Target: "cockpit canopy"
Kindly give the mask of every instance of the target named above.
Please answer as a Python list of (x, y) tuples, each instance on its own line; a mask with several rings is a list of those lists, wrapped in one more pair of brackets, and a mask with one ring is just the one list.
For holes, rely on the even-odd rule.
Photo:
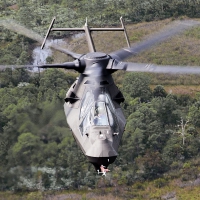
[(90, 113), (94, 115), (92, 116), (91, 114), (92, 119), (91, 117), (91, 121), (93, 124), (91, 125), (100, 126), (109, 126), (110, 122), (109, 124), (110, 121), (111, 120), (113, 120), (111, 115), (109, 120), (108, 116), (110, 113), (110, 111), (108, 107), (106, 109), (106, 105), (105, 102), (98, 101), (96, 102), (95, 103), (94, 109), (92, 106), (92, 112), (94, 113)]
[(118, 132), (118, 125), (117, 118), (115, 115), (115, 109), (111, 100), (108, 94), (107, 93), (101, 94), (98, 97), (96, 101), (95, 102), (94, 96), (92, 92), (88, 91), (85, 96), (82, 102), (82, 104), (79, 118), (81, 123), (79, 127), (82, 135), (86, 134), (88, 130), (87, 129), (91, 126), (110, 126), (111, 128), (114, 132)]

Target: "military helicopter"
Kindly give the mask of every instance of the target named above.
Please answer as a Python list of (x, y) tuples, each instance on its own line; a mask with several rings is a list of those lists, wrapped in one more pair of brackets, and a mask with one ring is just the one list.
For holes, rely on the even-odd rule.
[[(78, 145), (81, 149), (83, 153), (94, 166), (97, 172), (104, 175), (108, 170), (108, 166), (114, 162), (118, 154), (118, 150), (126, 124), (126, 120), (121, 109), (120, 104), (125, 100), (121, 92), (115, 84), (111, 75), (118, 70), (131, 71), (136, 71), (160, 73), (200, 73), (200, 68), (196, 67), (170, 66), (164, 66), (141, 63), (122, 62), (122, 60), (135, 55), (175, 35), (195, 26), (200, 25), (200, 22), (191, 20), (179, 21), (159, 32), (146, 40), (131, 46), (128, 37), (126, 29), (122, 18), (120, 18), (122, 26), (121, 28), (90, 28), (87, 23), (87, 19), (83, 28), (54, 28), (55, 17), (54, 17), (47, 32), (41, 47), (43, 49), (51, 31), (84, 31), (86, 36), (87, 41), (90, 53), (80, 54), (62, 48), (54, 47), (56, 49), (72, 57), (75, 61), (71, 62), (67, 62), (60, 64), (47, 64), (36, 66), (40, 68), (56, 68), (73, 69), (80, 73), (80, 75), (70, 88), (65, 97), (64, 110), (67, 122)], [(93, 31), (122, 31), (124, 32), (128, 47), (108, 54), (101, 52), (97, 52), (91, 34)], [(37, 39), (41, 42), (41, 38)]]

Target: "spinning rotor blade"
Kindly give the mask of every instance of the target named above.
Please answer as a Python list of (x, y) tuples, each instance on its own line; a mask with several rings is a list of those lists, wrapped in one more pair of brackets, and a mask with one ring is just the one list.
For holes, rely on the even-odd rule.
[(116, 65), (112, 67), (112, 69), (117, 70), (122, 70), (132, 72), (143, 72), (160, 73), (178, 74), (200, 74), (200, 67), (194, 66), (185, 66), (167, 65), (158, 65), (142, 63), (135, 63), (125, 62), (121, 62)]
[(47, 45), (50, 44), (49, 46), (56, 50), (57, 50), (72, 57), (72, 58), (77, 59), (81, 57), (83, 55), (81, 54), (75, 53), (66, 49), (63, 48), (57, 45), (53, 44), (51, 44), (47, 42)]
[(42, 43), (43, 39), (44, 38), (37, 33), (28, 29), (23, 26), (16, 23), (15, 21), (11, 20), (0, 20), (0, 26), (6, 27), (5, 28), (17, 33), (21, 35), (23, 35), (40, 43)]
[(119, 61), (123, 60), (131, 56), (136, 55), (141, 52), (150, 48), (174, 36), (183, 32), (188, 29), (191, 29), (192, 27), (200, 25), (200, 22), (192, 20), (184, 20), (182, 21), (176, 21), (172, 24), (168, 25), (163, 29), (157, 33), (155, 33), (147, 39), (143, 41), (136, 44), (129, 48), (124, 48), (120, 50), (113, 52), (110, 55), (111, 57), (118, 60)]
[[(19, 34), (23, 35), (40, 43), (41, 45), (43, 41), (43, 37), (41, 36), (37, 33), (24, 27), (24, 26), (18, 24), (14, 21), (10, 20), (0, 20), (0, 26), (2, 26), (6, 28)], [(54, 44), (53, 44), (48, 41), (47, 42), (47, 46), (59, 51), (68, 55), (76, 59), (82, 56), (82, 54), (78, 54), (63, 48), (61, 46)]]

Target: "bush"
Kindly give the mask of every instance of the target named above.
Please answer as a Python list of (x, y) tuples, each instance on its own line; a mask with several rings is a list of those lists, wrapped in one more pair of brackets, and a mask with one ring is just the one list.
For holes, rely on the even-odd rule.
[(132, 186), (134, 190), (135, 188), (136, 190), (141, 189), (143, 190), (144, 188), (143, 183), (139, 182), (137, 182)]
[(154, 182), (155, 187), (160, 188), (165, 186), (169, 183), (168, 182), (167, 180), (163, 178), (158, 178), (160, 179), (156, 179)]

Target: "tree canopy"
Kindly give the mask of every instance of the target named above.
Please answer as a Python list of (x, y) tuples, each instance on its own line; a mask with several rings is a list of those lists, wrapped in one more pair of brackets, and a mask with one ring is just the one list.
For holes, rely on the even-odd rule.
[[(67, 125), (63, 109), (64, 97), (66, 92), (75, 79), (76, 73), (53, 69), (49, 69), (42, 72), (40, 76), (26, 71), (23, 76), (19, 75), (20, 70), (13, 71), (7, 70), (0, 74), (0, 78), (8, 77), (2, 84), (0, 91), (0, 125), (1, 145), (0, 154), (1, 166), (0, 170), (4, 170), (4, 175), (1, 176), (1, 189), (12, 188), (29, 187), (25, 182), (29, 180), (32, 184), (31, 189), (37, 188), (38, 181), (42, 183), (44, 188), (76, 188), (85, 185), (92, 187), (97, 179), (91, 165), (87, 163), (79, 148), (77, 146)], [(199, 142), (198, 138), (200, 137), (198, 119), (199, 112), (198, 105), (199, 100), (198, 95), (187, 100), (187, 106), (180, 101), (180, 97), (171, 94), (167, 94), (163, 86), (159, 85), (151, 89), (145, 74), (139, 73), (126, 74), (122, 82), (123, 91), (126, 101), (122, 106), (127, 116), (127, 123), (119, 153), (119, 157), (113, 165), (111, 165), (111, 169), (116, 166), (122, 168), (122, 175), (129, 171), (132, 177), (151, 179), (161, 176), (162, 173), (168, 171), (175, 161), (179, 162), (186, 161), (199, 154)], [(127, 184), (138, 180), (134, 178), (129, 178)], [(184, 129), (184, 135), (181, 126), (187, 124)], [(26, 169), (26, 174), (20, 169)], [(19, 178), (23, 176), (23, 181)], [(54, 171), (48, 171), (49, 168)], [(126, 164), (126, 168), (122, 167)], [(43, 169), (39, 172), (39, 168)], [(37, 173), (41, 173), (40, 177)]]

